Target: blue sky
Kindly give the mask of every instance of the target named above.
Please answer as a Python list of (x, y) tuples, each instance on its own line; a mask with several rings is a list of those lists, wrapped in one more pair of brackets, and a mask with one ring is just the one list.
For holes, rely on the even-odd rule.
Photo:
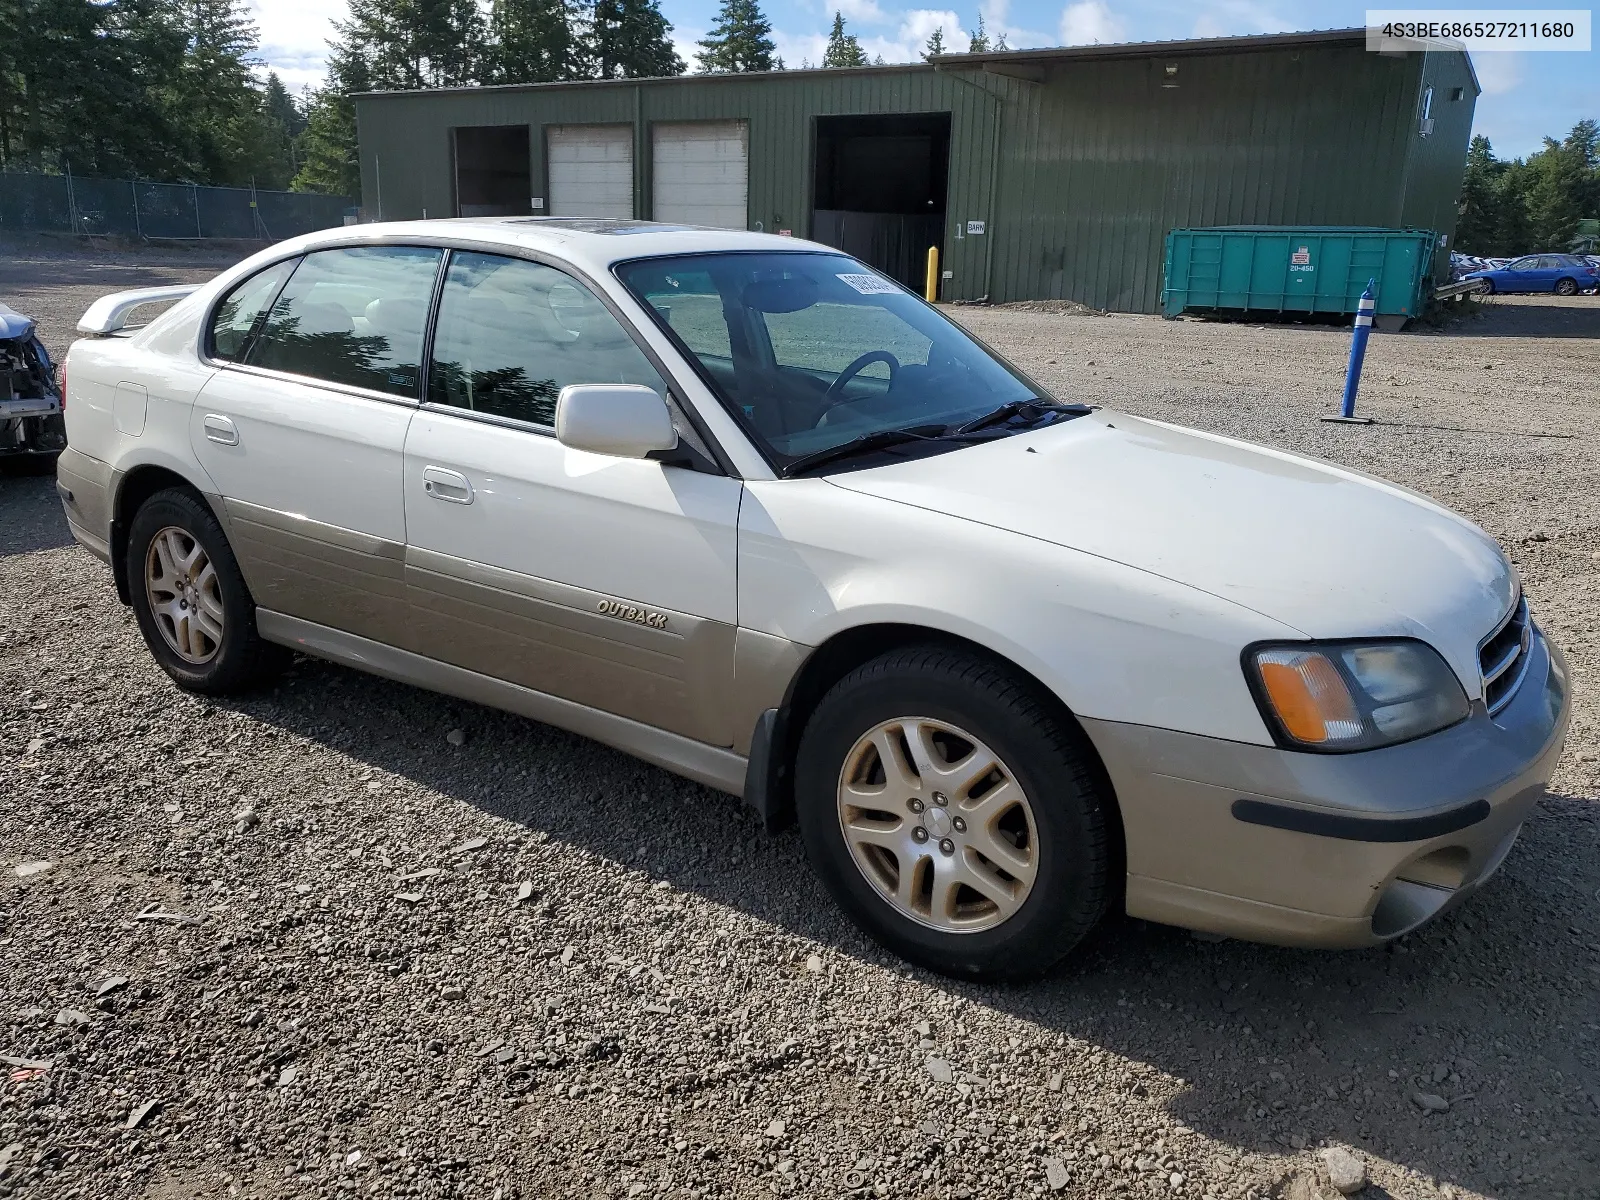
[[(819, 61), (833, 13), (837, 7), (869, 53), (893, 62), (913, 59), (935, 27), (944, 26), (947, 43), (964, 50), (966, 39), (955, 31), (973, 28), (981, 11), (990, 33), (1004, 32), (1012, 48), (1134, 40), (1138, 41), (1350, 27), (1364, 23), (1365, 5), (1294, 0), (947, 0), (958, 7), (901, 7), (892, 0), (763, 0), (781, 53), (790, 66)], [(1600, 50), (1583, 53), (1488, 53), (1473, 56), (1483, 90), (1476, 107), (1475, 132), (1488, 135), (1501, 158), (1537, 151), (1545, 134), (1561, 136), (1581, 117), (1600, 118)], [(261, 56), (294, 88), (319, 82), (333, 20), (343, 14), (343, 0), (250, 0), (262, 32)], [(718, 0), (661, 0), (683, 57), (693, 66), (694, 44), (713, 23)], [(1451, 8), (1506, 7), (1508, 0), (1461, 4)], [(1552, 6), (1562, 0), (1540, 0)]]

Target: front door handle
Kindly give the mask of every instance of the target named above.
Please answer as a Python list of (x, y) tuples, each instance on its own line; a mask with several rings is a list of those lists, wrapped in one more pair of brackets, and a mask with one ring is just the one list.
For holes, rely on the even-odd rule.
[(216, 414), (206, 414), (203, 418), (203, 426), (207, 439), (220, 444), (230, 446), (237, 446), (240, 440), (237, 428), (230, 418)]
[(435, 499), (461, 504), (469, 504), (473, 502), (475, 492), (467, 477), (456, 471), (431, 465), (424, 468), (422, 473), (424, 490)]

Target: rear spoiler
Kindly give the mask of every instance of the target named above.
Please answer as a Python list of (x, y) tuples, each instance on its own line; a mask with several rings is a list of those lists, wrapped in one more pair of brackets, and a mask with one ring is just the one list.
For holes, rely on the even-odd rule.
[(77, 324), (78, 332), (92, 336), (107, 336), (127, 328), (129, 315), (136, 309), (145, 305), (178, 300), (197, 290), (200, 285), (174, 285), (170, 286), (116, 292), (94, 301)]

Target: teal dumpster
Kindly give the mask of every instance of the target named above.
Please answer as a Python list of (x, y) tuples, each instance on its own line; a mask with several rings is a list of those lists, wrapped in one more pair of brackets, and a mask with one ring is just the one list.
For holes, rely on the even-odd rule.
[(1432, 287), (1436, 234), (1425, 230), (1366, 227), (1302, 227), (1237, 226), (1202, 229), (1174, 229), (1167, 236), (1163, 291), (1163, 313), (1170, 318), (1185, 312), (1353, 314), (1368, 280), (1377, 279), (1376, 314), (1394, 328), (1420, 313)]

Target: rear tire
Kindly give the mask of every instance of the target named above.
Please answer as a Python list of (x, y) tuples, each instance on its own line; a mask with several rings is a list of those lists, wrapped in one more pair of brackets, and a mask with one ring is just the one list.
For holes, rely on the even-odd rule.
[(263, 641), (256, 628), (254, 602), (220, 524), (207, 505), (191, 492), (175, 488), (158, 492), (145, 501), (130, 524), (125, 565), (132, 604), (143, 638), (159, 665), (184, 689), (211, 695), (225, 695), (249, 690), (280, 672), (292, 658), (288, 649)]
[(1068, 954), (1100, 920), (1113, 893), (1112, 807), (1097, 759), (1078, 726), (1057, 718), (1032, 684), (999, 665), (965, 651), (930, 645), (891, 652), (851, 672), (824, 696), (806, 725), (797, 755), (795, 784), (799, 822), (812, 866), (836, 901), (865, 931), (893, 952), (933, 971), (966, 978), (1020, 978), (1040, 975)]
[(1571, 296), (1576, 295), (1579, 289), (1575, 280), (1568, 278), (1564, 278), (1557, 281), (1554, 288), (1555, 294), (1563, 296)]

